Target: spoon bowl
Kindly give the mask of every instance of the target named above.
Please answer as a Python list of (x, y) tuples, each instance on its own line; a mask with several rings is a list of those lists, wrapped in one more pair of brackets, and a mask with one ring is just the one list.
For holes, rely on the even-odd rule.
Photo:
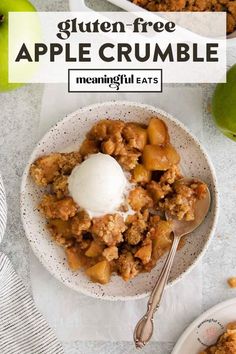
[[(209, 190), (207, 186), (206, 192), (206, 196), (202, 199), (197, 200), (195, 206), (195, 215), (194, 220), (190, 221), (183, 220), (179, 220), (175, 218), (167, 212), (166, 211), (165, 216), (167, 220), (171, 220), (173, 224), (173, 231), (175, 235), (181, 237), (190, 233), (194, 231), (197, 227), (201, 225), (208, 213), (210, 207), (211, 201), (211, 196)], [(200, 183), (204, 183), (200, 179), (192, 178), (184, 178), (179, 181), (183, 181), (186, 185), (190, 185), (196, 182)]]

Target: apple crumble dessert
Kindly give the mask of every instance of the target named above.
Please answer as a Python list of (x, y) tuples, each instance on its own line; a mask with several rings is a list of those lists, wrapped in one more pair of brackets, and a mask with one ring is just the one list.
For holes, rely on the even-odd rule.
[[(53, 153), (39, 158), (31, 165), (30, 174), (36, 184), (41, 187), (45, 187), (45, 192), (39, 204), (39, 210), (46, 219), (48, 229), (52, 237), (65, 251), (70, 268), (75, 271), (82, 268), (92, 281), (104, 284), (108, 282), (112, 273), (119, 274), (126, 282), (142, 272), (149, 272), (166, 251), (170, 248), (172, 241), (172, 223), (164, 218), (166, 211), (175, 218), (190, 221), (194, 219), (194, 210), (196, 201), (206, 196), (207, 186), (203, 183), (194, 180), (186, 186), (179, 167), (180, 157), (178, 153), (171, 143), (170, 138), (166, 124), (157, 117), (150, 119), (149, 125), (112, 120), (102, 120), (95, 124), (87, 134), (78, 151), (67, 153)], [(109, 212), (102, 215), (93, 215), (72, 197), (70, 190), (70, 180), (77, 182), (72, 177), (78, 169), (87, 164), (90, 169), (93, 160), (105, 161), (107, 157), (109, 164), (117, 163), (116, 173), (123, 173), (129, 181), (129, 188), (124, 201), (115, 212)], [(91, 187), (94, 198), (105, 192), (98, 188), (93, 191)], [(86, 170), (87, 176), (81, 179), (81, 183), (85, 183), (90, 170)], [(110, 169), (106, 177), (113, 176)], [(114, 191), (118, 186), (118, 182), (112, 187)], [(84, 188), (80, 191), (84, 195)]]
[(192, 12), (199, 12), (204, 11), (213, 12), (211, 11), (221, 12), (223, 11), (227, 13), (227, 33), (230, 34), (236, 30), (236, 0), (173, 0), (130, 0), (135, 4), (140, 6), (150, 11), (157, 12), (176, 12), (180, 11), (183, 12), (187, 11)]
[(206, 349), (199, 354), (235, 354), (236, 352), (236, 322), (232, 322), (234, 323), (229, 323), (227, 326), (226, 332), (220, 336), (216, 344)]

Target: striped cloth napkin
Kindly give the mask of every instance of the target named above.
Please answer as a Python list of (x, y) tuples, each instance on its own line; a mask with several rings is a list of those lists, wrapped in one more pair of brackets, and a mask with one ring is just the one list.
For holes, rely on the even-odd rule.
[(6, 227), (7, 215), (7, 208), (6, 201), (5, 192), (2, 179), (0, 174), (0, 243), (1, 243), (4, 233)]
[[(32, 299), (26, 290), (23, 284), (15, 272), (9, 259), (2, 253), (0, 253), (0, 354), (64, 354), (62, 346), (56, 338), (54, 333), (36, 308)], [(5, 195), (3, 184), (0, 175), (0, 243), (5, 230), (7, 211)]]

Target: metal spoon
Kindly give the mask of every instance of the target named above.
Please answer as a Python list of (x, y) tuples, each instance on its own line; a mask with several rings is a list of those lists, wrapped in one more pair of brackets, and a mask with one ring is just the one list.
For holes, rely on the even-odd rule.
[[(159, 307), (163, 294), (166, 285), (169, 277), (170, 272), (174, 259), (180, 239), (185, 235), (190, 233), (194, 231), (203, 221), (208, 213), (211, 201), (210, 191), (207, 187), (207, 193), (205, 198), (197, 201), (195, 207), (195, 219), (192, 221), (181, 221), (174, 219), (166, 212), (166, 219), (171, 219), (173, 223), (173, 234), (174, 236), (172, 246), (164, 265), (160, 275), (152, 291), (148, 302), (146, 314), (138, 322), (134, 331), (134, 339), (136, 348), (142, 348), (148, 343), (152, 336), (154, 327), (153, 318), (154, 314)], [(202, 182), (201, 180), (195, 179), (186, 178), (181, 180), (187, 184), (190, 184), (196, 182)]]

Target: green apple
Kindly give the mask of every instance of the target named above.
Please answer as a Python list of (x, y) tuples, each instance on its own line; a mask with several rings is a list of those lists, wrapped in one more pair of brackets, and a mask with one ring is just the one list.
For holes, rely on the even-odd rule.
[(8, 12), (32, 12), (36, 11), (33, 5), (27, 0), (0, 0), (0, 92), (12, 90), (22, 85), (17, 83), (12, 84), (8, 82)]
[(224, 135), (233, 140), (236, 141), (236, 64), (230, 68), (230, 69), (227, 73), (227, 83), (219, 83), (216, 87), (212, 100), (212, 113), (217, 126), (221, 131)]

